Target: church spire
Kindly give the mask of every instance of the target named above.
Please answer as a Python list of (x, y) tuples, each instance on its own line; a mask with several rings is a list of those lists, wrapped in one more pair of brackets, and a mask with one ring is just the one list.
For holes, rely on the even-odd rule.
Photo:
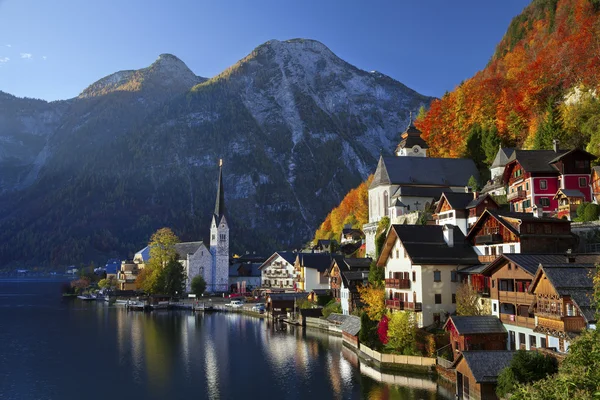
[(214, 214), (218, 220), (224, 215), (226, 210), (225, 208), (224, 193), (222, 173), (222, 168), (223, 162), (221, 158), (219, 161), (219, 171), (217, 191), (215, 209)]

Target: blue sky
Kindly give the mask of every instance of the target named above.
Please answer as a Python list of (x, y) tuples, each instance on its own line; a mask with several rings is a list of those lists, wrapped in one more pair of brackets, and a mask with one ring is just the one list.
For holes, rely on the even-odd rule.
[(75, 97), (90, 84), (103, 77), (119, 70), (144, 68), (150, 64), (162, 53), (171, 53), (179, 57), (198, 75), (208, 77), (215, 75), (245, 56), (260, 44), (272, 39), (310, 38), (321, 41), (340, 57), (361, 69), (380, 71), (425, 95), (440, 96), (485, 67), (513, 17), (519, 14), (530, 1), (522, 0), (397, 0), (393, 1), (241, 0), (213, 1), (191, 0), (53, 0), (0, 0), (0, 90), (19, 96), (54, 100)]

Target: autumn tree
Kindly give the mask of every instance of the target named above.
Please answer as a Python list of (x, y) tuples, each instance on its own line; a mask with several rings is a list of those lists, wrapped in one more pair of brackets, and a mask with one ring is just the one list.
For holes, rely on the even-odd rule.
[(456, 293), (456, 314), (463, 316), (470, 316), (483, 315), (482, 310), (479, 304), (480, 299), (478, 294), (469, 284), (463, 283), (458, 286)]
[(149, 259), (146, 268), (149, 267), (152, 269), (164, 268), (170, 260), (177, 258), (177, 253), (175, 248), (175, 244), (179, 243), (178, 237), (173, 233), (171, 229), (166, 227), (158, 230), (152, 235), (149, 244)]
[(372, 321), (380, 321), (382, 317), (386, 310), (385, 303), (385, 289), (381, 287), (374, 287), (370, 285), (368, 286), (359, 286), (358, 290), (361, 300), (364, 305), (363, 309)]
[(416, 353), (416, 339), (417, 327), (416, 318), (413, 312), (405, 311), (392, 312), (389, 317), (387, 335), (387, 342), (386, 347), (389, 349), (403, 354), (412, 355)]

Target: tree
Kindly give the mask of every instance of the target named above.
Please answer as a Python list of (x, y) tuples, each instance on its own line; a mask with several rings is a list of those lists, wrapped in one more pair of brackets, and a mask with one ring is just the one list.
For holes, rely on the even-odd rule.
[(399, 311), (391, 314), (388, 321), (387, 342), (386, 347), (397, 352), (405, 354), (414, 354), (416, 346), (416, 337), (417, 325), (414, 313), (406, 311)]
[(148, 245), (149, 247), (150, 258), (146, 266), (149, 266), (153, 269), (164, 268), (170, 260), (177, 258), (177, 253), (175, 248), (175, 244), (179, 243), (178, 237), (173, 233), (171, 229), (165, 227), (158, 230), (153, 234)]
[(358, 288), (359, 294), (362, 301), (364, 305), (364, 311), (372, 321), (380, 321), (386, 310), (385, 303), (385, 288), (375, 287), (370, 285), (365, 287), (359, 286)]
[(380, 348), (380, 343), (378, 339), (377, 328), (378, 325), (376, 321), (372, 321), (364, 311), (360, 316), (361, 320), (361, 328), (359, 334), (359, 338), (360, 342), (371, 348)]
[(341, 314), (342, 312), (341, 304), (339, 302), (338, 304), (336, 300), (331, 300), (322, 310), (323, 317), (325, 318), (329, 317), (329, 315), (333, 313), (337, 313)]
[(376, 287), (381, 287), (383, 282), (385, 278), (385, 268), (379, 267), (377, 265), (377, 261), (373, 260), (370, 265), (369, 273), (368, 278), (369, 284)]
[(547, 105), (544, 119), (539, 126), (534, 139), (534, 149), (551, 149), (553, 145), (553, 140), (563, 138), (562, 128), (556, 111), (554, 105), (553, 99), (551, 98), (547, 101)]
[(378, 224), (378, 227), (376, 231), (376, 257), (379, 257), (380, 254), (386, 239), (387, 232), (390, 225), (390, 218), (386, 216), (381, 218)]
[(388, 342), (388, 328), (389, 320), (388, 316), (384, 314), (382, 318), (379, 322), (377, 326), (377, 332), (379, 340), (385, 346)]
[(482, 169), (486, 167), (485, 166), (486, 155), (483, 149), (482, 144), (483, 144), (482, 137), (482, 130), (480, 124), (474, 124), (469, 132), (465, 145), (466, 147), (464, 153), (462, 157), (472, 159), (478, 169)]
[(191, 290), (196, 296), (200, 296), (205, 292), (206, 288), (206, 283), (204, 279), (201, 275), (197, 275), (192, 279), (191, 284)]
[(117, 286), (117, 284), (116, 280), (114, 276), (110, 276), (112, 277), (101, 279), (98, 283), (98, 287), (102, 289), (111, 289)]
[(478, 192), (480, 189), (479, 184), (477, 180), (474, 176), (471, 176), (468, 181), (467, 186), (469, 186), (473, 192)]
[(557, 372), (558, 368), (558, 364), (556, 358), (533, 351), (518, 350), (511, 361), (510, 365), (501, 372), (498, 378), (498, 384), (496, 392), (500, 398), (505, 397), (514, 391), (517, 384), (525, 384), (537, 381)]
[(478, 294), (469, 284), (463, 283), (458, 286), (456, 293), (456, 314), (463, 316), (471, 316), (482, 315), (482, 311), (479, 305), (479, 298)]
[(159, 284), (159, 291), (172, 297), (185, 293), (185, 286), (187, 278), (184, 267), (176, 258), (172, 258), (160, 272), (160, 276), (158, 280)]

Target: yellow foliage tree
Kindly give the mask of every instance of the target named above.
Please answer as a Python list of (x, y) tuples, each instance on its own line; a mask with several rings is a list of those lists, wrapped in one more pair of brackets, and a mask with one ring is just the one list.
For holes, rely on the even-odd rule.
[(382, 317), (386, 311), (385, 302), (385, 292), (384, 288), (375, 287), (371, 286), (364, 286), (366, 287), (359, 286), (358, 289), (360, 297), (364, 305), (364, 310), (372, 321), (380, 321)]
[(388, 341), (386, 346), (391, 349), (406, 354), (413, 354), (416, 346), (416, 339), (417, 325), (414, 313), (406, 311), (400, 311), (392, 313), (389, 317), (387, 334), (388, 336)]

